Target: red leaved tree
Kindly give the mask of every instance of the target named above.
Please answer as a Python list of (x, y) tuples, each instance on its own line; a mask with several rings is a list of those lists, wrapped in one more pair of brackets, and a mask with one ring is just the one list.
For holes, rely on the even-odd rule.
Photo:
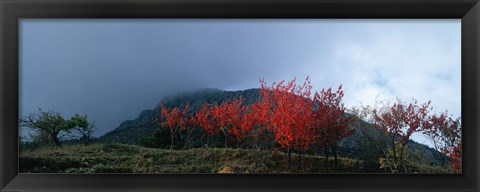
[(315, 133), (311, 125), (311, 121), (313, 117), (313, 103), (311, 99), (311, 87), (309, 78), (307, 78), (303, 85), (297, 85), (295, 79), (287, 83), (283, 81), (279, 82), (278, 84), (274, 83), (269, 87), (262, 80), (262, 97), (270, 104), (268, 112), (270, 112), (264, 116), (266, 122), (268, 122), (268, 128), (275, 134), (275, 140), (288, 154), (288, 160), (289, 168), (291, 168), (291, 154), (293, 150), (302, 151), (308, 149), (315, 139)]
[[(201, 137), (201, 145), (204, 146), (204, 138), (206, 138), (206, 144), (208, 147), (208, 137), (214, 135), (218, 134), (219, 129), (215, 129), (215, 125), (210, 112), (211, 108), (211, 105), (207, 103), (204, 103), (200, 109), (196, 112), (195, 118), (195, 122), (197, 126), (201, 127), (203, 131)], [(204, 133), (206, 133), (206, 137), (205, 135)]]
[(244, 133), (242, 131), (240, 127), (243, 114), (245, 110), (245, 106), (243, 106), (244, 99), (241, 97), (233, 99), (230, 99), (223, 102), (219, 105), (215, 105), (210, 111), (213, 121), (214, 126), (222, 132), (224, 136), (224, 147), (227, 148), (227, 141), (228, 135), (231, 135), (239, 140), (243, 137)]
[[(446, 163), (446, 157), (452, 155), (461, 143), (461, 127), (460, 118), (456, 119), (450, 118), (446, 110), (445, 112), (438, 114), (440, 115), (434, 114), (430, 116), (427, 125), (423, 132), (430, 140), (437, 151), (440, 151), (443, 155), (439, 156), (443, 167)], [(458, 155), (454, 155), (454, 157), (458, 157)]]
[[(412, 134), (420, 131), (424, 129), (428, 126), (428, 114), (431, 109), (429, 101), (420, 105), (414, 98), (411, 103), (407, 104), (399, 99), (392, 106), (386, 105), (379, 109), (374, 109), (373, 114), (375, 126), (389, 135), (391, 139), (394, 163), (394, 168), (398, 170), (398, 166), (402, 167), (406, 170), (404, 163), (404, 151)], [(397, 147), (399, 147), (400, 152), (397, 151)]]
[(337, 151), (340, 140), (352, 135), (353, 131), (349, 126), (353, 119), (353, 118), (345, 116), (346, 107), (341, 103), (344, 95), (342, 88), (341, 84), (334, 93), (331, 88), (326, 90), (322, 89), (320, 93), (316, 92), (314, 95), (314, 101), (316, 108), (314, 112), (314, 118), (312, 122), (315, 129), (317, 140), (315, 143), (317, 147), (325, 151), (327, 170), (328, 168), (328, 148), (332, 151), (335, 161), (335, 167), (338, 167), (338, 158)]
[(454, 169), (457, 173), (461, 173), (462, 171), (462, 145), (461, 143), (457, 145), (449, 155), (450, 160), (448, 165), (449, 165), (450, 168)]
[(157, 123), (164, 127), (168, 128), (170, 133), (171, 139), (171, 143), (170, 150), (174, 149), (173, 148), (173, 143), (179, 129), (185, 129), (187, 126), (188, 116), (187, 118), (186, 113), (189, 107), (189, 106), (188, 102), (183, 110), (179, 109), (175, 107), (176, 108), (170, 109), (166, 108), (163, 102), (161, 102), (161, 117), (157, 119)]
[(269, 107), (262, 98), (248, 107), (242, 117), (241, 124), (240, 124), (242, 139), (246, 141), (250, 141), (251, 146), (255, 148), (260, 148), (262, 147), (266, 149), (271, 147), (269, 142), (272, 138), (270, 133), (268, 129), (267, 130), (268, 123), (266, 115), (267, 115), (267, 111)]

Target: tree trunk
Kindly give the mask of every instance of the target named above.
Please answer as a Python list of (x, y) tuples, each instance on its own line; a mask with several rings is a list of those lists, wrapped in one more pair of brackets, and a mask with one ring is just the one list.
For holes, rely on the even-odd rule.
[(90, 136), (83, 136), (84, 145), (89, 145), (90, 143)]
[(328, 160), (328, 150), (326, 147), (324, 150), (326, 159), (325, 164), (326, 169), (327, 173), (329, 170), (328, 169), (329, 165)]
[(227, 145), (227, 135), (225, 130), (223, 129), (221, 129), (224, 135), (224, 149), (226, 149)]
[(301, 153), (299, 151), (298, 153), (298, 158), (299, 164), (298, 165), (298, 169), (301, 170), (302, 161), (301, 157)]
[(396, 149), (395, 142), (395, 134), (393, 137), (392, 144), (393, 149), (394, 163), (396, 167), (397, 164)]
[[(388, 147), (386, 150), (382, 150), (385, 156), (385, 159), (388, 164), (388, 166), (390, 169), (391, 173), (394, 173), (395, 172), (396, 168), (397, 167), (393, 167), (393, 165), (392, 165), (389, 157), (388, 156)], [(384, 168), (385, 170), (386, 173), (386, 168)], [(395, 168), (395, 170), (393, 169)]]
[(175, 138), (175, 134), (177, 130), (177, 127), (174, 127), (176, 128), (172, 130), (171, 128), (170, 130), (171, 138), (171, 142), (170, 151), (174, 150), (173, 149), (173, 143)]
[(224, 134), (224, 146), (225, 150), (227, 146), (227, 138), (225, 132)]
[(173, 147), (174, 135), (171, 135), (171, 142), (170, 151), (174, 150), (173, 149)]
[(402, 144), (400, 155), (400, 166), (403, 167), (404, 167), (404, 156), (403, 158), (404, 154), (404, 149), (406, 145), (407, 144)]
[(290, 172), (291, 170), (291, 148), (288, 148), (288, 168)]
[(57, 136), (58, 134), (58, 132), (54, 132), (56, 133), (51, 133), (50, 136), (55, 145), (60, 147), (61, 146), (61, 142), (59, 140)]
[[(442, 153), (439, 153), (439, 154), (441, 157), (441, 166), (444, 167), (445, 167), (446, 157), (447, 156)], [(437, 151), (439, 151), (438, 149)]]
[(334, 161), (335, 163), (334, 167), (337, 168), (338, 168), (338, 163), (337, 150), (337, 146), (332, 146), (332, 152), (334, 156)]
[(206, 145), (208, 149), (210, 145), (211, 138), (207, 135), (205, 139), (206, 141)]

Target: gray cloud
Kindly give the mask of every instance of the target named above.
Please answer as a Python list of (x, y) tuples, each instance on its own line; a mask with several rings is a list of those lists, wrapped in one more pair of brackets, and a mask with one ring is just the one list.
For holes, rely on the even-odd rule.
[(22, 115), (36, 111), (37, 107), (58, 111), (68, 117), (75, 113), (86, 114), (98, 124), (97, 137), (113, 129), (123, 120), (135, 118), (142, 110), (154, 107), (163, 96), (187, 90), (207, 87), (232, 90), (259, 87), (258, 78), (263, 77), (269, 82), (291, 79), (295, 76), (302, 80), (309, 74), (316, 89), (344, 84), (346, 105), (351, 106), (359, 103), (371, 104), (380, 92), (387, 98), (398, 96), (406, 99), (414, 97), (421, 101), (430, 99), (439, 110), (448, 110), (458, 116), (460, 111), (460, 20), (288, 20), (51, 20), (21, 19), (20, 108)]

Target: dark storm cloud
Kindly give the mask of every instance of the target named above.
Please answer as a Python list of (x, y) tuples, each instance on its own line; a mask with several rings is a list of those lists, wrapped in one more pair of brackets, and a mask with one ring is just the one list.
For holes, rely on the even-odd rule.
[[(68, 117), (76, 113), (88, 115), (90, 119), (96, 122), (99, 129), (96, 137), (115, 128), (124, 120), (133, 119), (143, 110), (155, 107), (162, 97), (182, 91), (203, 88), (216, 88), (230, 90), (254, 88), (259, 86), (258, 78), (264, 78), (269, 82), (291, 79), (295, 76), (302, 80), (309, 74), (312, 78), (312, 84), (318, 88), (345, 84), (345, 103), (349, 104), (369, 99), (380, 92), (407, 97), (408, 89), (414, 89), (416, 94), (430, 94), (421, 91), (427, 86), (428, 90), (444, 97), (437, 100), (448, 105), (444, 106), (459, 111), (458, 82), (442, 84), (443, 89), (431, 84), (437, 71), (441, 74), (442, 70), (453, 72), (441, 76), (460, 80), (456, 57), (461, 53), (456, 48), (459, 37), (459, 22), (439, 22), (423, 21), (418, 25), (407, 22), (394, 22), (395, 28), (386, 22), (322, 20), (112, 20), (50, 20), (22, 19), (21, 23), (20, 88), (20, 104), (21, 116), (36, 111), (38, 107), (55, 110)], [(400, 66), (406, 66), (405, 62), (411, 64), (404, 68), (407, 75), (410, 68), (421, 74), (433, 65), (437, 67), (424, 78), (399, 76), (393, 79)], [(424, 62), (434, 55), (439, 59), (424, 67), (415, 61)], [(393, 80), (401, 80), (405, 85), (402, 90)], [(393, 82), (383, 82), (386, 76)], [(432, 51), (427, 54), (421, 51)]]
[[(287, 24), (292, 22), (201, 21), (129, 20), (118, 21), (106, 20), (22, 20), (21, 25), (21, 98), (21, 114), (34, 113), (37, 107), (59, 111), (67, 117), (75, 113), (86, 114), (97, 123), (99, 130), (98, 135), (115, 128), (121, 121), (134, 118), (141, 110), (154, 107), (163, 96), (181, 91), (208, 87), (224, 89), (241, 89), (258, 87), (258, 78), (275, 79), (292, 70), (293, 57), (306, 57), (309, 53), (304, 50), (304, 46), (309, 44), (311, 40), (302, 38)], [(298, 27), (310, 27), (297, 22)]]

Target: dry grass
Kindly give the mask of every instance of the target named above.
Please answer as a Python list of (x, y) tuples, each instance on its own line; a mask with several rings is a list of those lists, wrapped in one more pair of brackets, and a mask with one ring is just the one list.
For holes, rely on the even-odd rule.
[[(171, 150), (138, 147), (140, 146), (118, 144), (96, 144), (87, 146), (79, 145), (66, 146), (59, 148), (52, 147), (38, 149), (34, 151), (24, 151), (20, 156), (20, 172), (49, 173), (326, 173), (325, 159), (319, 156), (303, 155), (299, 161), (297, 154), (292, 154), (292, 169), (288, 168), (287, 160), (283, 153), (273, 153), (269, 151), (265, 151), (245, 149), (201, 148), (185, 150)], [(345, 158), (339, 158), (339, 168), (334, 169), (334, 159), (330, 157), (328, 173), (361, 173), (363, 169), (361, 161)]]

